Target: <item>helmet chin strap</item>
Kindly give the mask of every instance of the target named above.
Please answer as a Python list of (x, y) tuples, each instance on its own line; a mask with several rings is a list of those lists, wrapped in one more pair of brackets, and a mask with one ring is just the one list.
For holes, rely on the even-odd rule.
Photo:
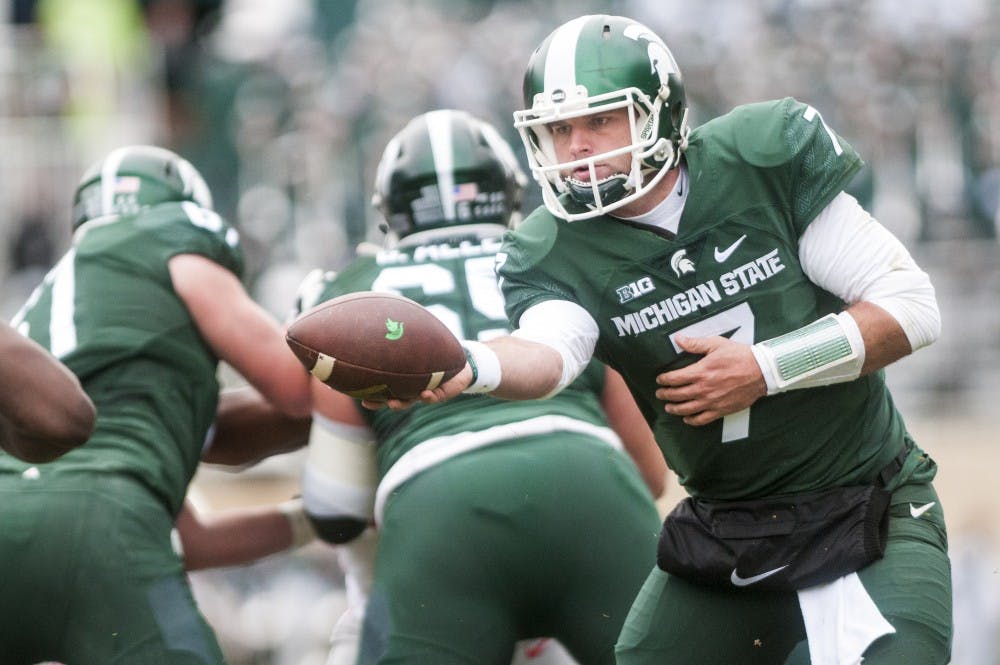
[(629, 184), (629, 176), (623, 173), (615, 173), (595, 183), (589, 183), (570, 178), (564, 180), (569, 195), (577, 203), (593, 208), (600, 207), (617, 202), (633, 188)]

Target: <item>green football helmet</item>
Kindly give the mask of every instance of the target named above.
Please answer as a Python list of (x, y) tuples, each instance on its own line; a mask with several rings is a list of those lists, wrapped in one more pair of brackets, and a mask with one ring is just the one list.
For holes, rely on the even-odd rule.
[[(542, 187), (545, 206), (554, 214), (570, 221), (606, 214), (646, 194), (679, 160), (688, 140), (687, 107), (680, 69), (662, 39), (645, 26), (625, 17), (589, 14), (565, 23), (550, 34), (532, 54), (524, 77), (524, 109), (514, 112), (514, 124), (520, 133), (533, 174)], [(560, 164), (553, 147), (550, 123), (623, 108), (628, 110), (632, 142), (615, 150)], [(617, 173), (598, 181), (594, 164), (620, 155), (631, 155), (629, 173)], [(591, 169), (589, 183), (569, 177), (572, 169), (583, 166)], [(562, 193), (584, 208), (582, 212), (569, 210), (559, 197)]]
[(73, 229), (92, 219), (112, 215), (129, 215), (137, 213), (143, 209), (160, 203), (190, 201), (204, 208), (212, 209), (212, 200), (208, 186), (200, 174), (187, 160), (164, 148), (146, 145), (133, 145), (116, 149), (87, 169), (79, 182), (74, 196)]
[(512, 149), (493, 126), (463, 111), (445, 109), (428, 112), (414, 118), (388, 142), (377, 169), (372, 204), (384, 215), (386, 228), (401, 238), (417, 231), (451, 226), (487, 223), (509, 225), (516, 220), (527, 178), (519, 165)]

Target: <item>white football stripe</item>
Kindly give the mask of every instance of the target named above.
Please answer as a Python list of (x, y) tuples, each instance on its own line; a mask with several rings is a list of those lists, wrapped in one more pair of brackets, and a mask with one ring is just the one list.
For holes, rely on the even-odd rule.
[(309, 372), (315, 377), (324, 382), (328, 380), (332, 374), (336, 359), (327, 355), (319, 352), (317, 359), (313, 367)]
[(439, 386), (443, 378), (445, 372), (434, 372), (431, 376), (426, 387), (427, 390), (432, 390)]
[(427, 113), (427, 122), (433, 156), (437, 173), (439, 192), (444, 218), (449, 221), (455, 219), (454, 180), (454, 165), (450, 115), (450, 111), (442, 110)]
[(568, 91), (575, 89), (576, 83), (575, 71), (576, 49), (580, 33), (591, 16), (582, 16), (565, 24), (557, 30), (552, 39), (546, 57), (544, 79), (544, 91), (551, 91), (559, 88)]

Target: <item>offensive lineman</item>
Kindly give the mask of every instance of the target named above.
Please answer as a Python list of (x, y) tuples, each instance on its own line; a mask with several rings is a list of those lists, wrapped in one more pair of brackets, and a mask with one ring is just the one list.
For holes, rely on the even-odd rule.
[(286, 346), (279, 324), (250, 298), (240, 281), (243, 265), (238, 232), (211, 210), (211, 196), (201, 175), (185, 159), (160, 147), (135, 145), (114, 149), (84, 173), (75, 194), (72, 246), (42, 281), (12, 323), (55, 355), (76, 375), (97, 409), (96, 427), (88, 441), (51, 463), (34, 466), (0, 453), (0, 557), (5, 565), (0, 602), (0, 652), (3, 662), (18, 665), (42, 661), (110, 665), (220, 665), (225, 661), (216, 639), (194, 602), (181, 559), (171, 545), (171, 532), (215, 417), (219, 399), (218, 364), (225, 360), (284, 415), (307, 418), (311, 411), (310, 378)]
[[(304, 502), (321, 536), (336, 543), (352, 539), (373, 517), (379, 530), (376, 560), (364, 615), (358, 663), (456, 664), (483, 663), (510, 664), (516, 641), (541, 636), (555, 637), (581, 664), (613, 664), (615, 640), (632, 600), (651, 564), (659, 518), (652, 498), (662, 492), (666, 466), (620, 377), (592, 362), (575, 383), (548, 401), (513, 402), (472, 394), (440, 406), (421, 405), (407, 412), (365, 410), (354, 400), (316, 381), (314, 428), (302, 484)], [(395, 291), (428, 307), (461, 338), (487, 339), (508, 329), (492, 267), (502, 234), (518, 206), (523, 179), (512, 151), (493, 127), (462, 111), (438, 110), (415, 117), (387, 145), (377, 173), (375, 201), (398, 244), (360, 257), (338, 274), (303, 286), (301, 310), (351, 291)], [(372, 543), (369, 532), (342, 553), (350, 568), (364, 568)], [(356, 616), (348, 611), (335, 634), (335, 648), (350, 647), (342, 633)], [(349, 592), (365, 591), (367, 572), (349, 576)], [(363, 469), (369, 464), (376, 486), (365, 486)], [(622, 445), (641, 467), (648, 486)]]

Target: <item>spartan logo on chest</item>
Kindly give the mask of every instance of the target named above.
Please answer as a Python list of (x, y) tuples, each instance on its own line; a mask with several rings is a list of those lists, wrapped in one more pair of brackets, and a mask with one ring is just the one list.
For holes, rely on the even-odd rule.
[(693, 261), (687, 257), (687, 252), (684, 248), (675, 252), (670, 259), (670, 267), (678, 277), (695, 272), (695, 267)]

